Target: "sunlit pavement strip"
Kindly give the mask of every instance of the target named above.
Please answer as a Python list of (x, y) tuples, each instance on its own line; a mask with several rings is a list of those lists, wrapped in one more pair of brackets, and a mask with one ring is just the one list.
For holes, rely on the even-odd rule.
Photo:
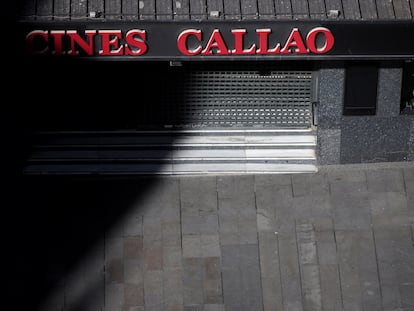
[(316, 174), (292, 174), (225, 176), (169, 177), (161, 178), (144, 197), (131, 206), (129, 212), (113, 227), (108, 229), (102, 239), (56, 289), (42, 310), (118, 310), (122, 311), (161, 310), (247, 311), (294, 310), (357, 311), (414, 310), (414, 253), (413, 240), (414, 218), (414, 166), (409, 163), (401, 165), (358, 166), (322, 168)]

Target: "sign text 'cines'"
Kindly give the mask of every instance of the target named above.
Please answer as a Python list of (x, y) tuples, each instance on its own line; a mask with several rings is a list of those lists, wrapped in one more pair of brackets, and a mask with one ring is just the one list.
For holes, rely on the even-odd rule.
[[(222, 30), (215, 28), (211, 30), (195, 29), (185, 29), (179, 32), (175, 39), (175, 48), (177, 55), (186, 57), (220, 55), (232, 56), (253, 55), (327, 54), (334, 47), (335, 39), (333, 33), (326, 27), (315, 27), (307, 31), (302, 31), (298, 28), (292, 28), (288, 35), (278, 35), (277, 29), (265, 28), (258, 28), (250, 32), (245, 29), (236, 29)], [(30, 54), (48, 55), (99, 56), (118, 56), (139, 57), (154, 53), (151, 44), (155, 40), (156, 34), (143, 29), (137, 29), (121, 30), (117, 29), (81, 30), (34, 30), (29, 32), (25, 39), (26, 51)]]

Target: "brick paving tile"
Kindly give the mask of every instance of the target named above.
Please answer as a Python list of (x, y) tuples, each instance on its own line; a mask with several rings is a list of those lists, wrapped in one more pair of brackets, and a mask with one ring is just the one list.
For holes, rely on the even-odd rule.
[(94, 252), (80, 262), (79, 269), (71, 269), (57, 285), (41, 311), (58, 310), (69, 311), (83, 303), (82, 310), (115, 311), (244, 311), (305, 311), (369, 311), (414, 310), (414, 168), (366, 168), (359, 169), (342, 169), (322, 171), (315, 174), (293, 174), (165, 177), (157, 179), (144, 195), (133, 201), (130, 209), (103, 233), (105, 237)]

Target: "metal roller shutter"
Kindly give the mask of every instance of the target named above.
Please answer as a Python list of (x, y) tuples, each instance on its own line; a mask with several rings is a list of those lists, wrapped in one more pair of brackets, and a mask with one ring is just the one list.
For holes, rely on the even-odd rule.
[(262, 67), (251, 70), (239, 70), (222, 68), (203, 68), (193, 68), (189, 71), (184, 72), (171, 97), (175, 99), (167, 104), (165, 112), (169, 115), (179, 115), (182, 123), (177, 126), (186, 127), (215, 128), (219, 127), (274, 128), (284, 128), (288, 127), (303, 128), (308, 128), (312, 126), (312, 106), (311, 101), (312, 71), (294, 70), (280, 70)]

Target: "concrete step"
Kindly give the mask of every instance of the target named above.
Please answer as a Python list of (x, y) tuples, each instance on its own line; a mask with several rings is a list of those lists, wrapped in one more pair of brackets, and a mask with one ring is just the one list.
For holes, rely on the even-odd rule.
[(48, 132), (38, 133), (33, 138), (33, 148), (24, 171), (27, 174), (196, 174), (223, 173), (275, 173), (316, 172), (316, 133), (310, 129), (254, 130), (226, 130), (147, 131), (99, 132)]

